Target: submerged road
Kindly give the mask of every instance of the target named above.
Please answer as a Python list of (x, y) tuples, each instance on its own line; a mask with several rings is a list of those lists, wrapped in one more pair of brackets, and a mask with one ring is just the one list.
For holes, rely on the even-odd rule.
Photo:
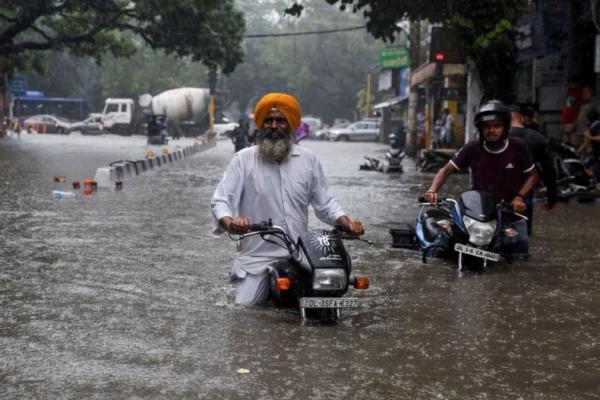
[[(102, 190), (90, 197), (51, 199), (52, 189), (69, 189), (71, 181), (93, 176), (95, 169), (116, 160), (142, 158), (147, 148), (143, 137), (31, 135), (0, 139), (0, 399), (522, 399), (596, 399), (600, 397), (600, 249), (596, 243), (600, 210), (599, 204), (561, 203), (554, 212), (544, 216), (536, 209), (530, 260), (495, 266), (485, 272), (457, 274), (452, 265), (435, 259), (424, 265), (419, 255), (390, 247), (389, 229), (398, 221), (412, 221), (417, 210), (416, 199), (433, 176), (415, 172), (412, 160), (405, 160), (406, 173), (397, 176), (357, 170), (364, 154), (380, 155), (384, 148), (379, 144), (304, 142), (320, 156), (332, 190), (347, 212), (365, 222), (367, 238), (375, 244), (348, 242), (354, 268), (370, 277), (371, 288), (361, 294), (368, 306), (348, 312), (337, 324), (300, 324), (298, 313), (267, 308), (234, 307), (228, 273), (236, 248), (227, 237), (211, 238), (209, 199), (234, 151), (228, 140), (208, 151), (128, 180), (122, 191)], [(466, 175), (452, 177), (446, 186), (452, 194), (466, 187)], [(67, 183), (53, 183), (54, 175), (66, 175)], [(322, 225), (311, 215), (311, 227)]]

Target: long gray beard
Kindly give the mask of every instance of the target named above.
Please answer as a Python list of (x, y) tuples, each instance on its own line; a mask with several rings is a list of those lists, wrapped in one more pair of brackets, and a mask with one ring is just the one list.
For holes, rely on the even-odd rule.
[(293, 142), (291, 134), (284, 134), (283, 137), (276, 139), (269, 137), (264, 137), (260, 138), (258, 142), (260, 155), (266, 160), (272, 162), (278, 163), (282, 161), (288, 154), (291, 149)]

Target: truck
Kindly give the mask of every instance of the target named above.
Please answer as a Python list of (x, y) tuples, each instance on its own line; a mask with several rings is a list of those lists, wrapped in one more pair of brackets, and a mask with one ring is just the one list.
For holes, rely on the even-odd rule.
[(184, 87), (165, 91), (156, 95), (144, 94), (139, 97), (137, 106), (132, 98), (107, 98), (102, 113), (102, 123), (104, 129), (115, 134), (124, 135), (129, 135), (133, 134), (146, 135), (148, 120), (156, 115), (166, 115), (167, 129), (170, 135), (175, 138), (182, 136), (198, 136), (204, 134), (209, 126), (208, 106), (210, 98), (209, 89), (188, 87)]

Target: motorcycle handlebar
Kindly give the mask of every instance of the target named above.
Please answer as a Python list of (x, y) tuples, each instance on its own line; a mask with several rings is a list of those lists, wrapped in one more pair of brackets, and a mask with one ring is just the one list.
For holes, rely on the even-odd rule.
[(249, 228), (249, 231), (253, 231), (257, 232), (261, 231), (265, 231), (269, 229), (269, 226), (265, 223), (254, 223), (256, 224), (251, 224)]
[(437, 201), (435, 202), (431, 202), (427, 201), (424, 196), (419, 196), (417, 200), (419, 204), (420, 203), (424, 203), (433, 204), (442, 203), (446, 202), (447, 198), (442, 197), (438, 197)]

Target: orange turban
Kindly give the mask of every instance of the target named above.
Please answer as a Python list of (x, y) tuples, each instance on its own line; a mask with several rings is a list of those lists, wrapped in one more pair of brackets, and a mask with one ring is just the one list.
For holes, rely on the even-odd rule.
[(300, 105), (296, 98), (288, 93), (280, 92), (272, 92), (266, 94), (258, 100), (254, 109), (254, 116), (256, 125), (258, 128), (262, 128), (264, 119), (271, 109), (275, 108), (284, 115), (293, 131), (298, 127), (301, 121), (301, 110)]

